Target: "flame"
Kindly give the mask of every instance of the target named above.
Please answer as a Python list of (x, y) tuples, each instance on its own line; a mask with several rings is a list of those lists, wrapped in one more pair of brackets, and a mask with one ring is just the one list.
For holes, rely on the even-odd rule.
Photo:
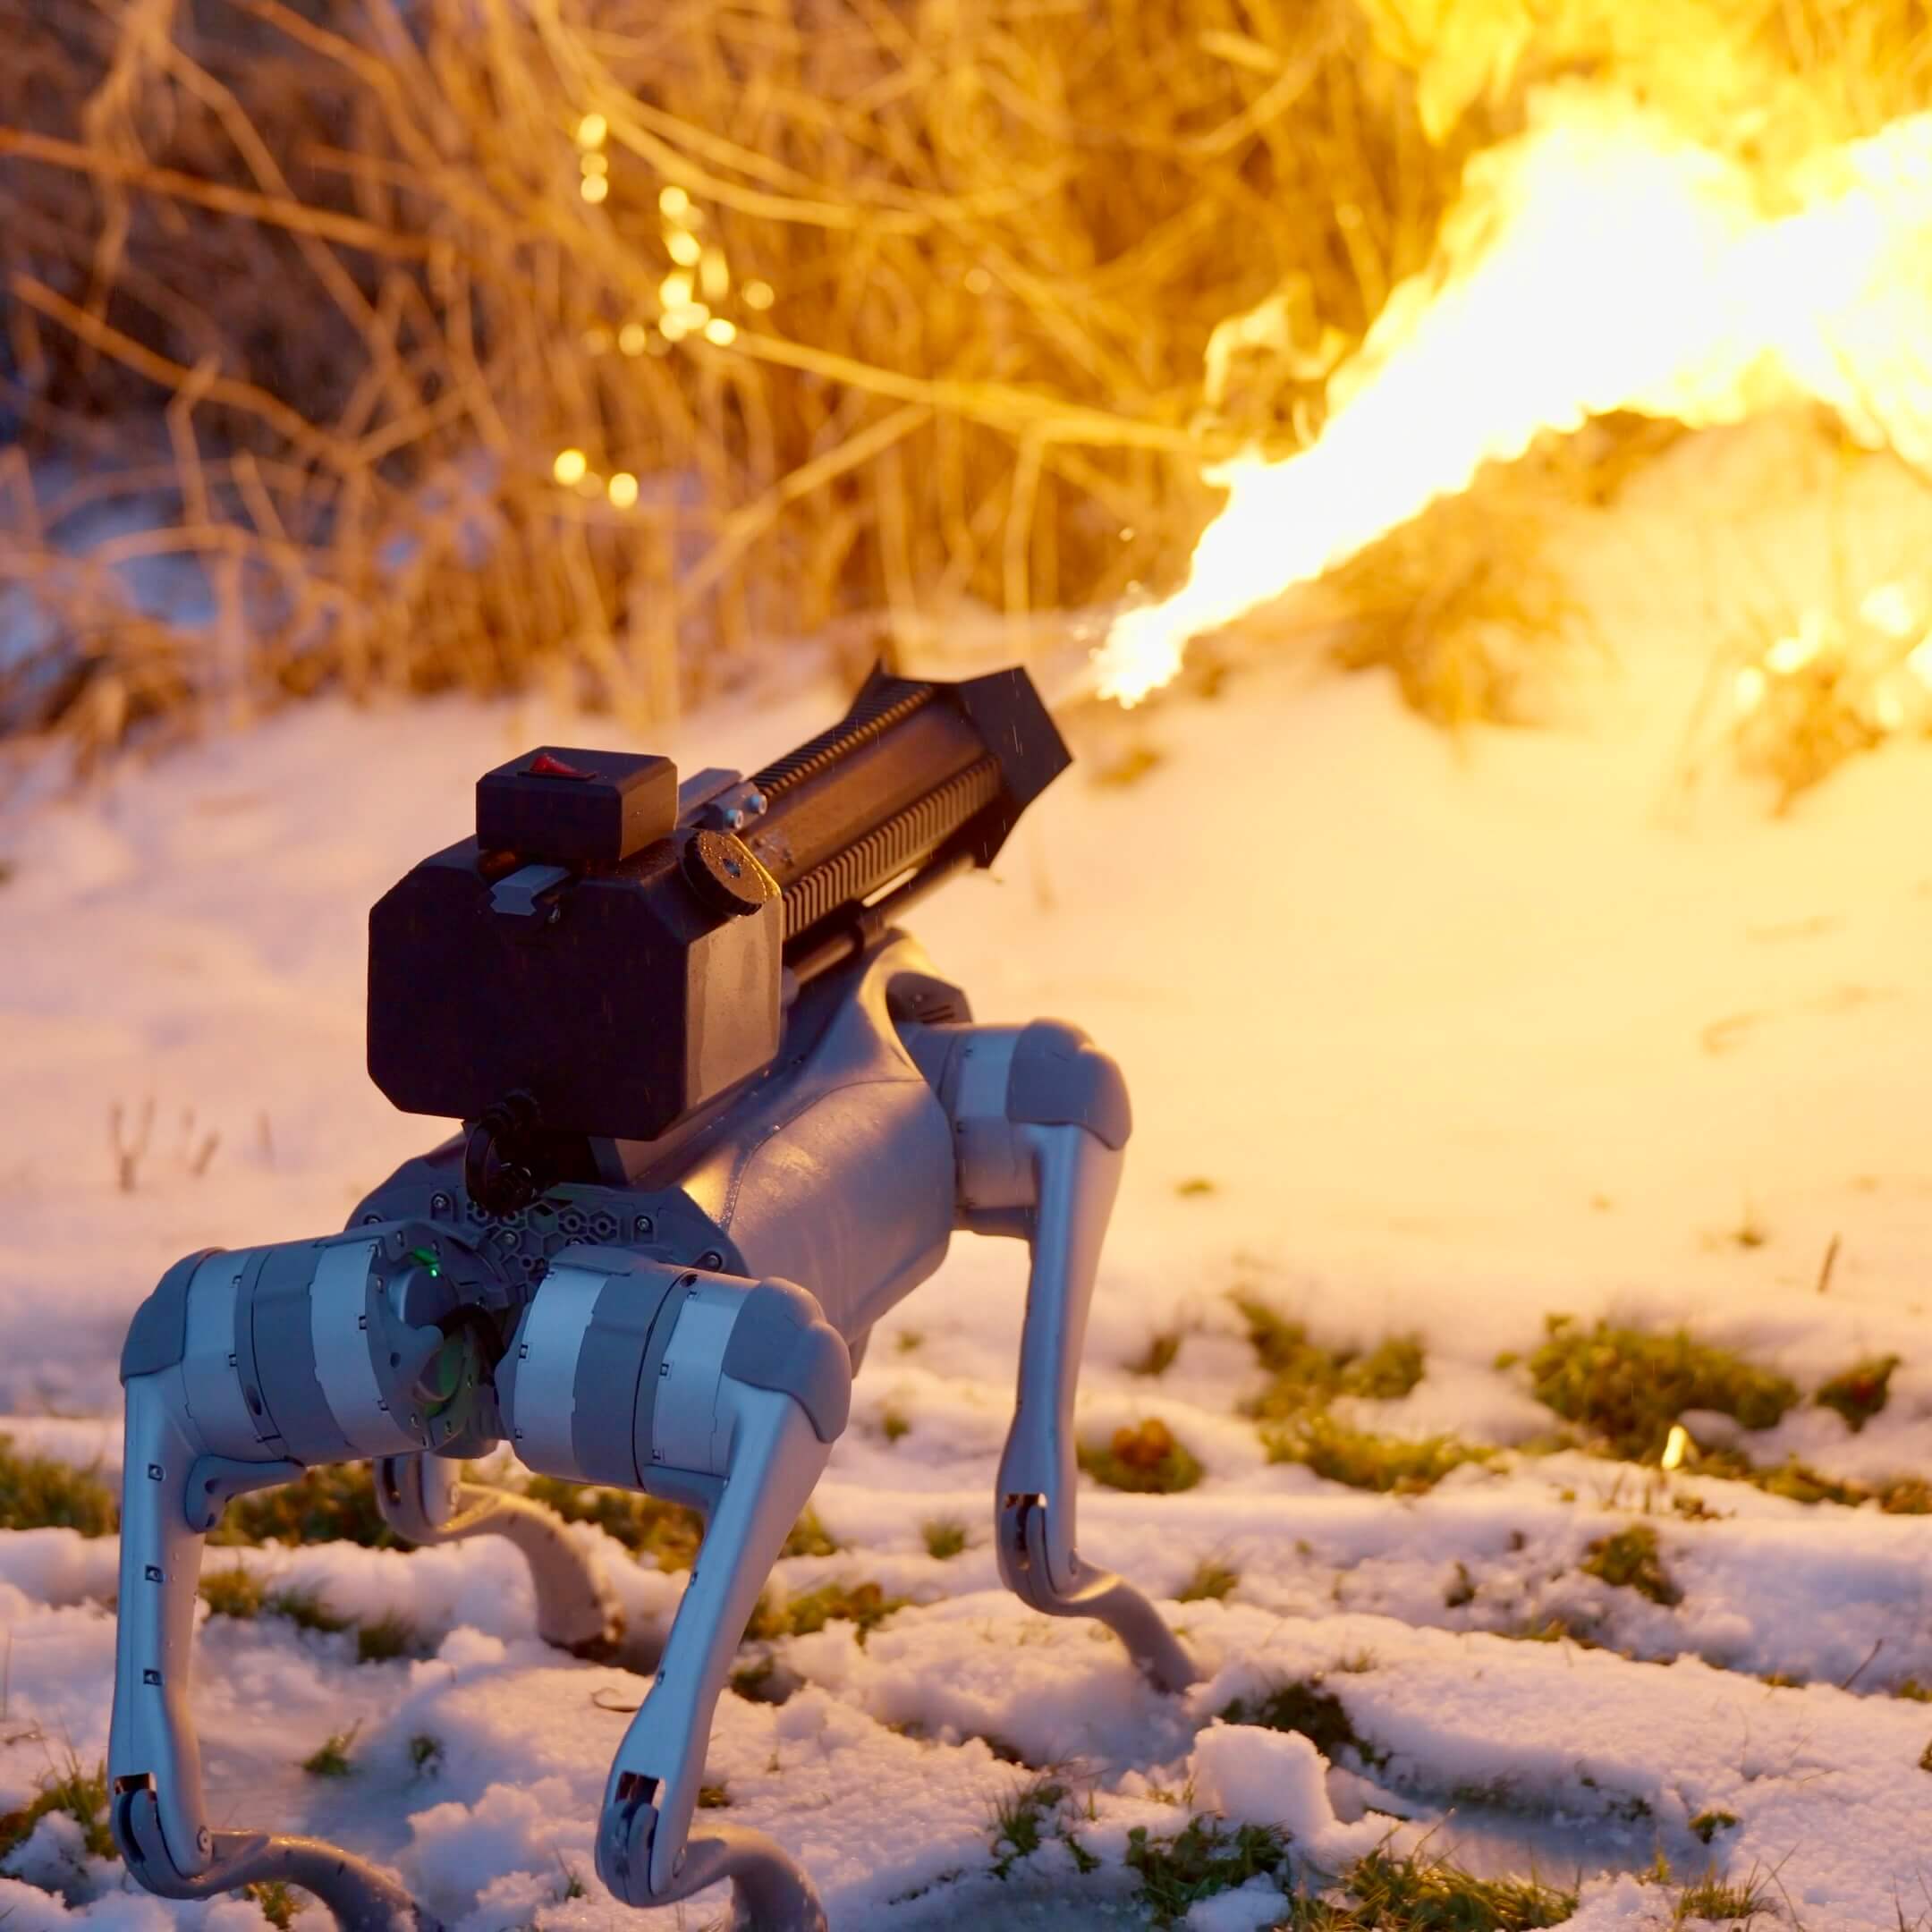
[(1090, 667), (1098, 692), (1131, 706), (1174, 675), (1189, 640), (1321, 574), (1442, 496), (1465, 488), (1484, 462), (1514, 460), (1542, 433), (1572, 431), (1592, 415), (1628, 410), (1699, 425), (1734, 420), (1768, 402), (1807, 394), (1835, 408), (1854, 436), (1932, 469), (1932, 114), (1910, 116), (1866, 139), (1813, 155), (1776, 188), (1784, 211), (1766, 213), (1767, 186), (1740, 163), (1675, 130), (1659, 114), (1606, 88), (1574, 83), (1534, 95), (1526, 133), (1473, 159), (1429, 268), (1397, 286), (1359, 350), (1329, 379), (1327, 422), (1312, 445), (1281, 461), (1249, 453), (1204, 472), (1229, 498), (1198, 543), (1185, 585), (1166, 601), (1121, 614)]

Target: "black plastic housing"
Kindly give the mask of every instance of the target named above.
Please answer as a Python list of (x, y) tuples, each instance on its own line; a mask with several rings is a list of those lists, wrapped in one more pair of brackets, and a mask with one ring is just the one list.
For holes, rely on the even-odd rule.
[[(1064, 744), (1025, 672), (1015, 669), (952, 685), (873, 675), (842, 721), (734, 789), (728, 822), (708, 802), (667, 826), (668, 761), (588, 750), (524, 754), (479, 786), (479, 824), (485, 833), (421, 861), (370, 912), (368, 1044), (371, 1078), (401, 1110), (474, 1121), (515, 1095), (528, 1097), (542, 1132), (649, 1141), (767, 1066), (779, 1051), (785, 964), (803, 976), (858, 944), (896, 907), (966, 864), (989, 864), (1023, 809), (1070, 761)], [(529, 767), (547, 757), (597, 777), (576, 779)], [(628, 851), (640, 826), (660, 835)]]

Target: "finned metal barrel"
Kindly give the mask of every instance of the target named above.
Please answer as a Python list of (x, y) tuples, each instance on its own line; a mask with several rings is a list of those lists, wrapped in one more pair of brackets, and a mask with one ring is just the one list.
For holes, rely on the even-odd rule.
[(879, 893), (945, 858), (948, 871), (962, 852), (979, 865), (988, 863), (1022, 809), (1068, 761), (1057, 732), (1024, 673), (1010, 672), (953, 685), (873, 674), (843, 719), (756, 774), (749, 784), (764, 807), (739, 835), (782, 889), (787, 953), (818, 950), (826, 923), (856, 911)]

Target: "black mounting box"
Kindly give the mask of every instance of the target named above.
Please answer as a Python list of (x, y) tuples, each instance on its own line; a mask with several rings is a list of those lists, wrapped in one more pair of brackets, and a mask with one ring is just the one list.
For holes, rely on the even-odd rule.
[(779, 1052), (786, 967), (801, 979), (846, 956), (902, 905), (966, 865), (989, 865), (1021, 812), (1070, 761), (1064, 744), (1026, 673), (1012, 669), (953, 684), (872, 675), (841, 721), (747, 779), (694, 792), (681, 818), (671, 761), (642, 754), (547, 746), (485, 775), (477, 786), (477, 835), (419, 863), (370, 911), (367, 1057), (376, 1086), (402, 1110), (472, 1122), (517, 1095), (533, 1104), (538, 1128), (553, 1134), (649, 1141), (767, 1066)]
[(491, 878), (489, 858), (471, 838), (419, 863), (377, 903), (369, 916), (369, 1069), (378, 1088), (401, 1110), (471, 1121), (512, 1093), (530, 1096), (546, 1129), (647, 1140), (768, 1063), (779, 1047), (783, 936), (776, 893), (748, 914), (720, 912), (699, 896), (680, 862), (681, 841), (663, 837), (606, 871), (533, 881), (521, 867)]

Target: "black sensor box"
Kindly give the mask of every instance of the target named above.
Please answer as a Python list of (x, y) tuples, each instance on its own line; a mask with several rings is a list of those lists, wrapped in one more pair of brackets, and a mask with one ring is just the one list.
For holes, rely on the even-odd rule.
[(543, 746), (485, 773), (476, 784), (476, 836), (484, 853), (509, 852), (528, 861), (555, 864), (580, 872), (609, 869), (672, 831), (677, 817), (677, 777), (672, 760), (657, 755)]

